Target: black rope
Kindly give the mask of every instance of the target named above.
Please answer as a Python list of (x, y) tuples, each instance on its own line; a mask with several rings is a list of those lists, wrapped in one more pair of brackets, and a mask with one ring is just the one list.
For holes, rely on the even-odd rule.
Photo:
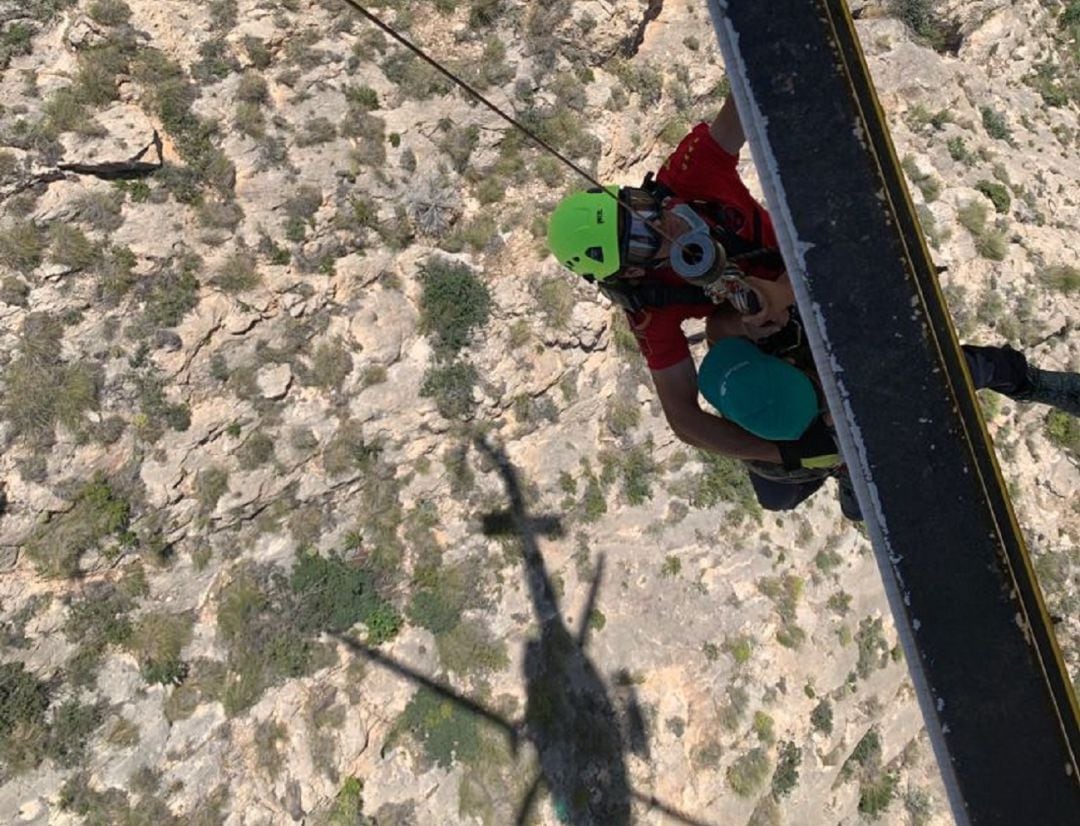
[[(447, 69), (421, 49), (396, 31), (354, 0), (342, 0), (400, 44), (419, 57), (444, 76), (463, 89), (497, 115), (527, 136), (541, 147), (600, 190), (608, 194), (631, 216), (644, 218), (617, 194), (611, 192), (593, 176), (560, 152), (522, 123), (502, 110), (469, 84)], [(669, 236), (658, 226), (653, 229), (674, 247), (679, 243)]]
[(450, 80), (462, 88), (496, 114), (529, 137), (539, 145), (598, 188), (604, 189), (602, 184), (586, 171), (557, 150), (522, 123), (506, 113), (466, 82), (447, 69), (354, 0), (343, 0), (349, 5), (399, 43), (422, 59)]

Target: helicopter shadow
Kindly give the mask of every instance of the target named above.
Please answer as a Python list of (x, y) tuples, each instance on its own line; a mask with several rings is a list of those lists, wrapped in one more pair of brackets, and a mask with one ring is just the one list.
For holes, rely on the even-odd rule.
[(555, 516), (529, 516), (517, 472), (503, 450), (478, 437), (473, 446), (497, 468), (505, 487), (508, 508), (482, 516), (482, 531), (490, 536), (515, 534), (519, 541), (528, 593), (539, 629), (526, 644), (523, 667), (526, 695), (524, 719), (512, 722), (437, 681), (352, 638), (338, 634), (332, 635), (350, 650), (454, 702), (504, 733), (515, 755), (524, 739), (535, 747), (540, 769), (519, 805), (513, 824), (525, 826), (544, 788), (548, 790), (557, 819), (571, 826), (630, 826), (632, 800), (636, 800), (686, 826), (709, 826), (648, 795), (632, 789), (625, 755), (631, 752), (648, 759), (648, 744), (645, 722), (631, 685), (621, 705), (612, 700), (607, 685), (586, 654), (590, 619), (597, 602), (605, 562), (600, 555), (577, 630), (569, 628), (562, 618), (556, 594), (537, 541), (537, 534), (562, 535), (561, 521)]

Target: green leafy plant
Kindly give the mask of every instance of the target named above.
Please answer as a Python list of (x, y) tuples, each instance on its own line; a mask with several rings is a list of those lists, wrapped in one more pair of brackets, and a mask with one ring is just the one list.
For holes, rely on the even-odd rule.
[(77, 572), (81, 556), (110, 538), (121, 541), (130, 541), (128, 530), (130, 515), (130, 504), (112, 488), (104, 476), (98, 475), (77, 492), (70, 510), (57, 514), (34, 531), (25, 546), (26, 554), (34, 563), (40, 573), (47, 576), (71, 576)]
[(1006, 141), (1010, 141), (1011, 137), (1011, 131), (1009, 128), (1004, 114), (989, 106), (983, 105), (980, 110), (983, 125), (990, 137), (1000, 140)]
[(420, 390), (420, 396), (433, 398), (440, 414), (448, 419), (465, 419), (472, 415), (475, 405), (473, 397), (473, 389), (478, 379), (478, 373), (472, 365), (463, 361), (455, 361), (448, 364), (430, 366), (424, 374)]
[(446, 769), (456, 762), (470, 763), (481, 755), (481, 739), (476, 715), (428, 688), (422, 686), (413, 696), (395, 724), (394, 729), (395, 734), (409, 734), (419, 743), (427, 760)]
[(976, 184), (976, 188), (990, 199), (994, 206), (997, 213), (1002, 214), (1008, 213), (1011, 203), (1011, 199), (1008, 188), (1004, 185), (1000, 183), (991, 181), (984, 179), (980, 179)]
[(421, 270), (422, 293), (420, 302), (421, 331), (434, 337), (437, 351), (446, 356), (452, 355), (467, 345), (475, 332), (486, 324), (490, 314), (491, 296), (487, 287), (467, 266), (444, 259), (431, 259)]
[(762, 787), (769, 776), (771, 766), (766, 750), (760, 747), (755, 747), (735, 760), (725, 773), (728, 783), (734, 792), (741, 797), (751, 797)]
[(798, 783), (799, 775), (799, 768), (802, 758), (802, 750), (792, 741), (786, 741), (780, 744), (778, 762), (772, 779), (771, 792), (773, 798), (778, 800), (791, 792)]

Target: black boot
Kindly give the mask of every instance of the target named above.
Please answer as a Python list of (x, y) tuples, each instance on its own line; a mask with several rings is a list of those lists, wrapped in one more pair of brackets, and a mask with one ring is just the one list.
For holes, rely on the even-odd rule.
[(852, 521), (859, 522), (863, 521), (861, 510), (854, 491), (852, 482), (848, 471), (845, 466), (837, 473), (838, 489), (838, 498), (843, 516)]

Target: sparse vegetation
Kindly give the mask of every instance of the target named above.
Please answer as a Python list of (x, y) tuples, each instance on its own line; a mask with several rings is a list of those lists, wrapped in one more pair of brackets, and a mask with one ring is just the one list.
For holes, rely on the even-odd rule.
[(63, 325), (60, 319), (44, 313), (32, 313), (25, 317), (16, 356), (4, 370), (4, 395), (0, 399), (0, 414), (10, 422), (12, 437), (20, 437), (33, 444), (51, 444), (58, 423), (81, 439), (89, 438), (89, 424), (84, 417), (85, 412), (98, 409), (102, 372), (100, 364), (87, 361), (66, 362), (62, 356)]
[(976, 188), (990, 199), (994, 206), (996, 212), (1000, 214), (1008, 214), (1011, 203), (1011, 199), (1008, 188), (1003, 184), (985, 179), (981, 179), (976, 184)]
[(1007, 142), (1011, 140), (1011, 131), (1003, 114), (992, 107), (984, 105), (980, 107), (980, 111), (984, 128), (990, 137)]
[(1080, 421), (1061, 410), (1053, 409), (1048, 412), (1045, 422), (1045, 430), (1047, 438), (1054, 444), (1068, 451), (1075, 456), (1080, 457)]
[(814, 729), (828, 736), (832, 735), (833, 727), (833, 711), (831, 703), (827, 698), (821, 700), (811, 713), (811, 724)]
[(435, 364), (429, 367), (423, 376), (420, 392), (421, 397), (433, 398), (440, 414), (448, 419), (464, 419), (470, 417), (474, 409), (473, 389), (479, 377), (475, 367), (465, 361), (455, 361), (448, 364)]
[(189, 614), (173, 614), (162, 612), (154, 612), (142, 615), (134, 625), (125, 645), (139, 663), (141, 673), (146, 682), (174, 685), (182, 681), (187, 673), (187, 666), (180, 658), (181, 650), (192, 640), (194, 617)]
[(249, 251), (242, 249), (230, 254), (217, 269), (211, 279), (211, 283), (228, 293), (236, 293), (251, 290), (259, 284), (261, 279), (255, 254)]
[(218, 593), (218, 630), (228, 649), (227, 668), (222, 700), (229, 715), (240, 713), (256, 702), (266, 688), (284, 679), (309, 673), (329, 663), (331, 655), (325, 646), (315, 641), (322, 631), (344, 631), (378, 611), (386, 612), (385, 603), (376, 596), (370, 574), (363, 568), (350, 565), (340, 558), (300, 553), (290, 577), (272, 566), (258, 567), (248, 563), (239, 567)]
[(946, 48), (949, 29), (947, 22), (937, 15), (935, 0), (889, 0), (888, 7), (891, 14), (905, 23), (911, 31), (927, 44), (940, 52)]
[(389, 739), (406, 734), (410, 735), (419, 745), (425, 758), (431, 763), (447, 768), (456, 762), (473, 763), (481, 754), (481, 740), (477, 716), (460, 705), (422, 685), (413, 696), (395, 724), (393, 733)]
[(786, 741), (780, 744), (778, 762), (772, 779), (771, 792), (773, 798), (777, 800), (789, 794), (798, 783), (799, 775), (799, 768), (802, 758), (802, 750), (792, 741)]
[(46, 245), (44, 234), (40, 228), (30, 221), (19, 220), (0, 230), (0, 263), (18, 272), (29, 275), (41, 262)]
[(1038, 275), (1039, 279), (1049, 288), (1067, 295), (1071, 295), (1080, 291), (1080, 269), (1070, 265), (1054, 265), (1041, 270)]
[(420, 303), (421, 331), (433, 337), (436, 350), (443, 357), (453, 356), (470, 342), (473, 334), (488, 322), (492, 300), (488, 288), (468, 266), (447, 259), (433, 258), (421, 270), (422, 293)]
[(133, 540), (128, 532), (130, 505), (109, 483), (104, 477), (99, 475), (85, 485), (75, 494), (72, 507), (68, 511), (56, 514), (32, 533), (25, 546), (26, 554), (34, 563), (40, 573), (47, 576), (72, 576), (77, 572), (82, 555), (110, 540), (121, 543), (129, 543)]
[(129, 614), (135, 605), (131, 595), (110, 584), (100, 584), (89, 588), (85, 597), (73, 603), (64, 626), (64, 632), (67, 639), (79, 647), (65, 666), (68, 678), (75, 686), (88, 686), (96, 683), (96, 672), (101, 659), (110, 645), (117, 646), (124, 645), (130, 637), (132, 626)]
[(736, 794), (741, 797), (750, 797), (760, 790), (768, 778), (771, 766), (766, 750), (760, 747), (755, 747), (739, 757), (734, 762), (728, 769), (726, 775), (728, 783)]

